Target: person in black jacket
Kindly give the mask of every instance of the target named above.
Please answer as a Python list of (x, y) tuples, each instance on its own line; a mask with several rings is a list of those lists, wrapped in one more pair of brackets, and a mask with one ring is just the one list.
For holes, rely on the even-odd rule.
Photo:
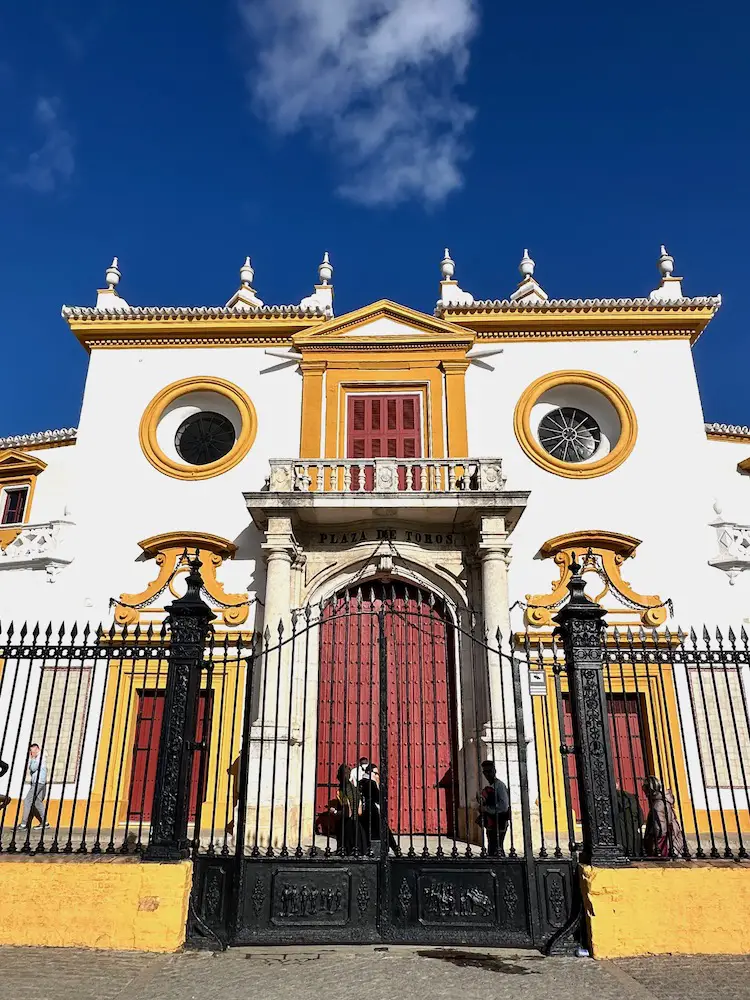
[[(7, 795), (0, 794), (0, 810), (4, 810), (11, 801), (11, 798)], [(0, 779), (7, 773), (9, 766), (8, 764), (0, 759)]]
[[(364, 768), (364, 775), (359, 782), (359, 791), (362, 804), (362, 813), (361, 820), (369, 839), (379, 841), (381, 833), (379, 774), (377, 765), (369, 762)], [(400, 856), (400, 849), (389, 827), (387, 833), (389, 847), (396, 856)]]

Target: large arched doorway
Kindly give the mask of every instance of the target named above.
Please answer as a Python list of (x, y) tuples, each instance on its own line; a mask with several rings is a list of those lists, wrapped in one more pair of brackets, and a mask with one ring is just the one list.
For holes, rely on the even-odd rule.
[[(458, 776), (456, 772), (456, 704), (452, 626), (442, 602), (434, 596), (399, 583), (378, 581), (338, 595), (325, 606), (321, 631), (317, 726), (316, 807), (321, 811), (336, 794), (338, 770), (343, 763), (353, 770), (363, 757), (379, 766), (382, 779), (387, 771), (388, 822), (393, 833), (403, 836), (449, 835), (455, 830), (458, 799)], [(388, 736), (385, 751), (381, 748), (381, 718), (385, 710)], [(381, 689), (380, 672), (385, 664), (387, 684)]]

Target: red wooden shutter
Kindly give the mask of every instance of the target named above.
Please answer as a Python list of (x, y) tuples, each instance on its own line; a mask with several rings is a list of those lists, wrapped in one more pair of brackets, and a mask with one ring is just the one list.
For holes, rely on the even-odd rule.
[(347, 458), (362, 459), (382, 457), (401, 458), (418, 458), (422, 456), (419, 395), (396, 394), (392, 395), (363, 395), (349, 394), (348, 399), (347, 428)]

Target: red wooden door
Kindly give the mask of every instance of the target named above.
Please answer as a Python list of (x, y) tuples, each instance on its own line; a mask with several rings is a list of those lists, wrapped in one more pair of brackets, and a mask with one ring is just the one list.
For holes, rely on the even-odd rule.
[[(389, 824), (396, 833), (448, 833), (451, 827), (450, 770), (452, 762), (453, 704), (445, 620), (438, 610), (396, 588), (395, 599), (387, 598), (385, 627), (388, 671), (388, 764)], [(378, 624), (374, 612), (381, 606), (378, 598), (374, 604), (351, 597), (348, 606), (343, 598), (327, 610), (322, 629), (319, 691), (316, 811), (322, 810), (336, 794), (338, 769), (343, 762), (353, 769), (362, 756), (380, 765), (379, 721), (380, 715)]]
[[(150, 822), (154, 796), (158, 754), (164, 708), (165, 691), (139, 691), (133, 752), (131, 785), (128, 812), (129, 821)], [(204, 741), (210, 745), (211, 712), (210, 693), (203, 691), (200, 696), (196, 729), (196, 742)], [(197, 749), (194, 753), (191, 777), (190, 810), (189, 817), (192, 821), (196, 815), (199, 793), (201, 751)], [(202, 797), (205, 802), (208, 767), (206, 760)]]
[[(384, 457), (410, 459), (420, 458), (422, 454), (420, 399), (419, 394), (368, 395), (349, 394), (348, 398), (347, 421), (347, 459), (363, 459)], [(407, 473), (413, 477), (418, 470), (409, 470), (406, 465), (399, 469), (399, 487), (404, 489)], [(367, 469), (365, 490), (372, 490), (374, 486), (373, 470)], [(359, 489), (359, 470), (354, 470), (352, 478), (352, 490)]]
[[(645, 816), (648, 811), (648, 803), (641, 786), (648, 773), (646, 759), (645, 736), (642, 729), (640, 708), (637, 694), (608, 694), (607, 699), (610, 737), (614, 762), (614, 775), (623, 790), (637, 795)], [(577, 775), (577, 760), (571, 753), (568, 758), (572, 809), (576, 817), (580, 819), (580, 799)], [(565, 742), (570, 746), (573, 742), (573, 726), (569, 695), (563, 696)]]

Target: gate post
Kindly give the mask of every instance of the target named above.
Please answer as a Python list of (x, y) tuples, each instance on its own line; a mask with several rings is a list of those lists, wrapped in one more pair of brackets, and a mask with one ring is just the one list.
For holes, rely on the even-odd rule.
[(192, 843), (187, 836), (192, 765), (194, 752), (203, 655), (209, 626), (215, 615), (199, 595), (203, 586), (198, 551), (190, 562), (186, 593), (169, 606), (170, 646), (162, 724), (158, 754), (150, 836), (144, 859), (158, 861), (183, 859), (190, 856)]
[(568, 602), (554, 618), (558, 626), (556, 631), (563, 639), (572, 718), (574, 746), (578, 767), (583, 834), (582, 860), (593, 865), (615, 866), (628, 864), (628, 860), (617, 841), (616, 800), (614, 774), (603, 673), (603, 638), (605, 609), (586, 596), (581, 567), (573, 553)]

